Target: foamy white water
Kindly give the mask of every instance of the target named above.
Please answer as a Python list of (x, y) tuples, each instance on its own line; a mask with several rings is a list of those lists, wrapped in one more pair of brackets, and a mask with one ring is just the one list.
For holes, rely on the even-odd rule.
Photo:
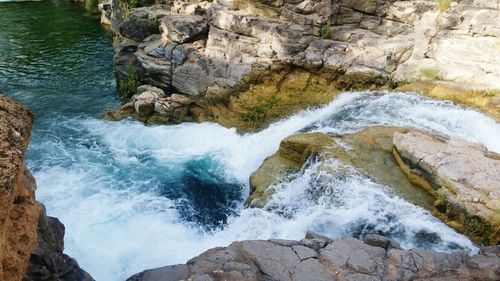
[[(476, 249), (469, 240), (440, 222), (425, 211), (391, 194), (389, 189), (365, 178), (352, 168), (333, 161), (321, 169), (314, 163), (303, 171), (292, 181), (276, 186), (280, 191), (274, 195), (267, 209), (243, 209), (239, 203), (223, 229), (209, 231), (186, 219), (179, 210), (179, 200), (164, 195), (175, 182), (183, 180), (187, 172), (196, 173), (206, 170), (210, 176), (217, 177), (228, 183), (242, 186), (240, 203), (246, 195), (248, 179), (266, 157), (275, 152), (282, 138), (302, 130), (342, 133), (356, 131), (371, 125), (396, 125), (420, 128), (483, 143), (490, 150), (500, 152), (500, 125), (481, 113), (445, 102), (430, 100), (417, 95), (386, 93), (344, 93), (325, 107), (305, 111), (273, 124), (259, 133), (240, 135), (234, 130), (210, 123), (167, 126), (146, 126), (134, 121), (110, 122), (92, 118), (54, 119), (52, 126), (61, 126), (75, 136), (62, 141), (55, 136), (31, 148), (44, 154), (42, 159), (28, 164), (33, 170), (39, 186), (37, 195), (47, 206), (49, 214), (60, 218), (66, 226), (66, 251), (98, 280), (121, 280), (144, 269), (183, 262), (211, 247), (228, 245), (232, 240), (279, 238), (300, 239), (309, 228), (334, 237), (377, 231), (389, 233), (405, 247), (421, 246), (446, 251), (459, 248), (472, 252)], [(325, 173), (320, 169), (334, 170), (340, 168), (348, 172), (345, 177), (335, 177), (333, 173)], [(319, 182), (333, 192), (324, 194), (316, 191)], [(188, 169), (193, 162), (197, 163), (196, 169)]]

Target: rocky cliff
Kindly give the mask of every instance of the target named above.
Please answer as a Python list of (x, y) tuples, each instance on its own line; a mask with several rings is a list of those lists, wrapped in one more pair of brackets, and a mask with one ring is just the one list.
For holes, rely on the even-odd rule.
[[(329, 101), (339, 90), (381, 87), (394, 87), (416, 81), (426, 81), (441, 87), (417, 88), (424, 92), (434, 92), (432, 96), (449, 98), (442, 91), (466, 91), (465, 97), (455, 99), (484, 109), (489, 114), (499, 118), (498, 101), (500, 50), (500, 25), (496, 19), (500, 16), (498, 1), (491, 0), (450, 2), (452, 4), (422, 0), (400, 1), (307, 0), (267, 1), (191, 1), (169, 2), (131, 10), (126, 19), (116, 25), (116, 46), (115, 69), (119, 85), (126, 94), (134, 95), (139, 84), (149, 84), (163, 90), (163, 94), (147, 99), (150, 110), (142, 111), (134, 103), (138, 100), (144, 104), (144, 98), (135, 99), (122, 110), (151, 122), (175, 122), (210, 119), (225, 125), (245, 129), (265, 125), (269, 121), (308, 106), (314, 106)], [(190, 101), (183, 104), (167, 99), (173, 92), (184, 96)]]
[(234, 242), (230, 246), (211, 249), (192, 259), (184, 265), (175, 265), (145, 271), (129, 278), (128, 281), (157, 281), (199, 280), (212, 281), (220, 280), (231, 281), (275, 280), (306, 281), (326, 281), (337, 280), (341, 281), (402, 280), (500, 280), (500, 247), (483, 247), (477, 255), (469, 256), (462, 253), (447, 254), (418, 249), (402, 250), (396, 242), (379, 235), (367, 235), (363, 241), (352, 238), (343, 238), (334, 240), (309, 232), (304, 239), (299, 241), (281, 240), (259, 240)]
[(32, 114), (24, 107), (10, 98), (0, 95), (0, 207), (0, 260), (0, 280), (8, 281), (29, 280), (82, 280), (89, 281), (93, 280), (86, 272), (80, 269), (76, 261), (63, 253), (64, 226), (55, 218), (46, 216), (44, 206), (35, 199), (36, 182), (24, 163), (24, 155), (28, 146), (33, 120)]

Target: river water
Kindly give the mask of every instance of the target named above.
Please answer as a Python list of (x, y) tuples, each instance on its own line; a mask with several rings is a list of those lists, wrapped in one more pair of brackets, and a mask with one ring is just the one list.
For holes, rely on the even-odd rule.
[[(415, 94), (399, 94), (384, 92), (344, 93), (324, 107), (305, 111), (271, 125), (262, 132), (240, 135), (234, 130), (210, 123), (167, 126), (147, 126), (132, 120), (113, 122), (103, 120), (102, 116), (107, 109), (119, 104), (113, 77), (111, 35), (80, 7), (67, 2), (54, 0), (34, 3), (0, 4), (0, 91), (21, 101), (33, 111), (36, 119), (32, 139), (26, 160), (38, 183), (37, 198), (45, 204), (50, 215), (59, 217), (66, 227), (66, 253), (72, 256), (98, 280), (123, 280), (130, 275), (145, 269), (171, 264), (181, 263), (211, 247), (228, 245), (232, 240), (277, 238), (300, 239), (308, 229), (334, 237), (346, 235), (360, 236), (369, 233), (382, 233), (393, 237), (405, 247), (421, 247), (444, 251), (464, 250), (471, 253), (477, 250), (473, 243), (435, 218), (428, 212), (397, 196), (391, 187), (381, 185), (355, 169), (335, 160), (324, 163), (312, 163), (291, 180), (276, 186), (276, 192), (265, 209), (244, 209), (242, 203), (248, 192), (248, 179), (266, 157), (275, 152), (284, 137), (300, 131), (316, 131), (336, 133), (354, 132), (371, 125), (395, 125), (410, 126), (480, 142), (492, 150), (500, 153), (500, 125), (479, 112), (454, 105), (449, 102), (430, 100)], [(332, 192), (324, 193), (315, 192), (320, 183), (329, 187)], [(324, 173), (326, 164), (331, 172), (342, 169), (342, 173)]]

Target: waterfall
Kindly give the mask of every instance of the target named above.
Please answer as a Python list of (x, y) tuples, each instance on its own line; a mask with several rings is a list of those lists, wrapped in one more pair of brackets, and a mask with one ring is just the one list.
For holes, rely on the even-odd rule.
[[(31, 150), (43, 156), (29, 163), (39, 184), (38, 197), (48, 205), (49, 213), (61, 218), (67, 229), (66, 250), (99, 280), (120, 280), (143, 269), (183, 262), (209, 248), (226, 245), (235, 240), (279, 238), (300, 239), (306, 230), (312, 229), (334, 237), (378, 231), (392, 236), (405, 247), (423, 247), (441, 251), (465, 250), (471, 253), (477, 249), (466, 237), (457, 233), (424, 210), (394, 195), (390, 189), (365, 177), (354, 168), (335, 161), (320, 164), (329, 166), (330, 171), (344, 165), (349, 172), (338, 178), (335, 173), (324, 174), (317, 163), (312, 163), (291, 181), (278, 185), (267, 209), (244, 209), (241, 203), (248, 193), (248, 177), (257, 169), (264, 159), (276, 151), (282, 139), (297, 132), (314, 131), (337, 133), (355, 132), (372, 125), (394, 125), (419, 128), (482, 143), (492, 151), (500, 151), (500, 125), (482, 113), (444, 101), (431, 100), (416, 94), (402, 94), (386, 92), (343, 93), (329, 104), (319, 108), (306, 110), (277, 122), (260, 132), (240, 135), (235, 130), (211, 123), (187, 123), (169, 126), (147, 126), (132, 120), (112, 122), (86, 116), (54, 118), (48, 126), (51, 133), (32, 145)], [(312, 196), (320, 181), (335, 192)], [(208, 225), (209, 220), (223, 220)]]

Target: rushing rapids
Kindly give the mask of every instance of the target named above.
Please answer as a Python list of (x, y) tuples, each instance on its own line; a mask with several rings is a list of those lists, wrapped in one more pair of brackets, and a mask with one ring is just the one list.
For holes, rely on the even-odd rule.
[[(82, 10), (65, 2), (56, 1), (23, 5), (0, 6), (2, 26), (16, 26), (16, 30), (7, 28), (0, 29), (0, 90), (21, 100), (33, 110), (37, 119), (27, 162), (38, 183), (38, 199), (46, 204), (49, 214), (60, 218), (66, 226), (66, 251), (98, 280), (121, 280), (141, 270), (167, 264), (183, 263), (189, 258), (211, 247), (227, 245), (233, 240), (279, 238), (300, 239), (308, 229), (334, 237), (378, 232), (391, 236), (405, 248), (422, 247), (443, 251), (464, 250), (472, 254), (477, 250), (473, 243), (435, 218), (430, 213), (395, 196), (390, 188), (374, 182), (351, 167), (335, 160), (321, 165), (312, 162), (290, 181), (276, 186), (277, 191), (264, 209), (244, 209), (242, 203), (248, 193), (248, 179), (266, 157), (274, 153), (283, 138), (300, 131), (316, 131), (334, 133), (354, 132), (371, 125), (395, 125), (419, 128), (482, 143), (492, 151), (500, 152), (500, 125), (479, 112), (441, 101), (431, 100), (415, 94), (382, 92), (344, 93), (324, 107), (307, 110), (273, 124), (258, 133), (240, 135), (234, 130), (210, 123), (188, 123), (171, 126), (147, 126), (132, 120), (116, 122), (105, 121), (101, 117), (106, 108), (117, 104), (110, 62), (112, 55), (111, 40), (93, 19), (81, 16)], [(327, 186), (327, 192), (316, 192), (319, 184)], [(325, 169), (343, 173), (324, 173)], [(39, 19), (32, 22), (27, 14)]]
[[(439, 131), (483, 143), (495, 152), (499, 150), (494, 140), (498, 139), (499, 125), (477, 112), (444, 102), (433, 101), (411, 94), (371, 93), (345, 93), (325, 107), (302, 112), (255, 134), (238, 135), (235, 130), (208, 123), (148, 127), (134, 121), (111, 122), (88, 116), (57, 118), (48, 128), (56, 130), (50, 137), (32, 145), (31, 150), (44, 157), (29, 161), (39, 185), (39, 196), (53, 213), (66, 223), (68, 250), (99, 279), (122, 278), (145, 268), (181, 262), (210, 247), (227, 244), (234, 240), (278, 237), (298, 240), (308, 228), (335, 237), (375, 232), (391, 236), (407, 248), (422, 247), (443, 251), (464, 250), (474, 253), (475, 247), (469, 240), (440, 222), (426, 211), (392, 195), (389, 188), (373, 182), (351, 168), (341, 174), (333, 173), (324, 174), (313, 164), (304, 170), (291, 182), (278, 187), (278, 191), (264, 209), (244, 209), (241, 204), (248, 191), (248, 177), (266, 157), (274, 152), (282, 138), (299, 131), (332, 131), (339, 133), (358, 130), (364, 126), (375, 124), (395, 124)], [(317, 196), (308, 196), (318, 185), (319, 180), (333, 191)], [(57, 135), (57, 127), (64, 128), (66, 141)], [(330, 169), (336, 170), (339, 163), (332, 162)], [(96, 251), (103, 255), (96, 259)]]

